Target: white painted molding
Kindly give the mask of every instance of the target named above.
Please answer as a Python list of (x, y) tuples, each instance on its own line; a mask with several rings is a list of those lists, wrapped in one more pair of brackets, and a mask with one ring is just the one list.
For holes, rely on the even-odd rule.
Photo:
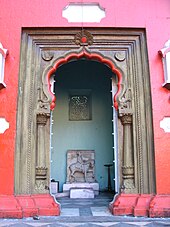
[(6, 88), (6, 84), (4, 82), (4, 75), (5, 61), (6, 57), (8, 53), (8, 50), (4, 48), (3, 47), (1, 42), (0, 45), (0, 89), (4, 88), (5, 86)]
[(163, 130), (167, 133), (170, 133), (170, 117), (164, 117), (163, 120), (160, 121), (160, 128), (165, 129)]
[(5, 118), (1, 118), (0, 116), (0, 134), (3, 134), (9, 127), (9, 122), (7, 122)]
[(165, 43), (164, 48), (162, 48), (159, 52), (160, 55), (161, 53), (163, 66), (164, 72), (164, 82), (162, 86), (170, 90), (170, 40), (169, 40)]
[(105, 9), (101, 7), (98, 3), (69, 3), (69, 5), (68, 5), (64, 8), (62, 12), (62, 16), (68, 20), (68, 22), (85, 22), (92, 23), (97, 22), (95, 23), (100, 23), (101, 19), (105, 18), (106, 16)]

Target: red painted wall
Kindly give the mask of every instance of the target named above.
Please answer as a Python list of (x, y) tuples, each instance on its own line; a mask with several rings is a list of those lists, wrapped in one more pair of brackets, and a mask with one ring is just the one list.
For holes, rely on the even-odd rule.
[[(169, 146), (170, 142), (170, 134), (163, 131), (160, 127), (160, 121), (165, 116), (170, 116), (170, 110), (169, 91), (161, 87), (163, 80), (163, 73), (161, 59), (158, 54), (158, 50), (162, 48), (166, 40), (170, 39), (170, 1), (168, 0), (108, 0), (98, 0), (101, 6), (106, 9), (106, 17), (99, 23), (87, 23), (83, 26), (100, 27), (123, 27), (146, 28), (149, 62), (151, 81), (151, 86), (153, 110), (154, 136), (156, 164), (156, 177), (157, 193), (170, 193), (170, 179), (169, 175), (170, 169), (170, 150)], [(7, 88), (0, 90), (0, 117), (4, 117), (9, 122), (10, 128), (4, 134), (0, 134), (0, 194), (14, 194), (14, 159), (15, 147), (16, 125), (16, 113), (17, 103), (18, 83), (21, 29), (23, 27), (68, 27), (81, 26), (81, 23), (68, 23), (66, 19), (62, 18), (62, 9), (70, 2), (66, 0), (19, 0), (15, 1), (11, 0), (0, 0), (0, 40), (5, 48), (9, 49), (9, 54), (6, 60), (5, 73), (5, 81)], [(86, 2), (91, 2), (90, 0), (83, 1)]]

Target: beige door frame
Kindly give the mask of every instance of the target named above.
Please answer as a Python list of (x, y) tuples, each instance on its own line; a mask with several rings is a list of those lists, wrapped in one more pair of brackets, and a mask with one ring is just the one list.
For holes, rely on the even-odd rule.
[[(36, 194), (49, 193), (50, 179), (50, 108), (53, 102), (51, 94), (49, 90), (49, 81), (46, 76), (51, 74), (57, 69), (57, 64), (62, 58), (66, 60), (68, 56), (77, 55), (84, 50), (90, 55), (97, 54), (100, 59), (105, 59), (115, 66), (115, 72), (120, 72), (122, 76), (121, 81), (119, 78), (119, 93), (116, 97), (115, 101), (118, 105), (118, 160), (119, 184), (120, 192), (131, 193), (155, 193), (155, 174), (152, 111), (149, 74), (145, 31), (142, 29), (135, 29), (89, 28), (82, 34), (80, 28), (36, 29), (28, 29), (22, 31), (21, 51), (19, 85), (18, 101), (17, 122), (16, 148), (15, 155), (15, 194)], [(86, 36), (86, 40), (82, 42), (81, 35)]]

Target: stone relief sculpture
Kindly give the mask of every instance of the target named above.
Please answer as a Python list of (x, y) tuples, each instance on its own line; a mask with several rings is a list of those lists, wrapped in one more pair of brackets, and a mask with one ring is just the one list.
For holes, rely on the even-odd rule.
[(79, 182), (85, 182), (90, 183), (95, 182), (95, 172), (94, 174), (95, 166), (94, 151), (86, 150), (69, 150), (67, 154), (67, 181), (68, 183)]

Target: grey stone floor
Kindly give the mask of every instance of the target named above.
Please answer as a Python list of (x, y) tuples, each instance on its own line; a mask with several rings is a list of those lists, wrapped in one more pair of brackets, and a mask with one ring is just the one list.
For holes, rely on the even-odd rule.
[(98, 196), (94, 199), (76, 199), (62, 198), (58, 199), (61, 205), (61, 216), (55, 217), (38, 217), (38, 220), (34, 220), (33, 218), (27, 218), (19, 220), (15, 219), (0, 219), (0, 227), (8, 226), (15, 227), (25, 226), (30, 227), (30, 226), (37, 227), (55, 227), (53, 226), (62, 227), (118, 227), (116, 226), (125, 227), (129, 227), (140, 226), (145, 227), (158, 226), (156, 227), (165, 226), (170, 226), (170, 218), (155, 218), (153, 219), (149, 218), (124, 216), (120, 217), (111, 215), (108, 209), (108, 203), (112, 200), (113, 196), (109, 194), (105, 194)]

